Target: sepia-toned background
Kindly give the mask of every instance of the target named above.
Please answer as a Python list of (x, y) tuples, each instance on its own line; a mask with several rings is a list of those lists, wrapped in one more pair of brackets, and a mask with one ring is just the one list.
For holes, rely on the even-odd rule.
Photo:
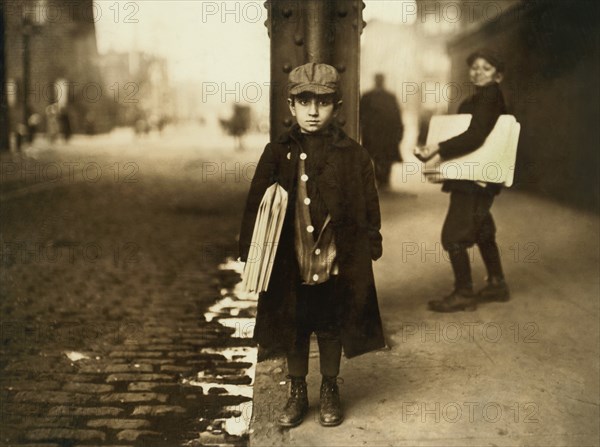
[[(359, 139), (358, 98), (374, 87), (374, 75), (381, 74), (400, 107), (404, 131), (398, 150), (402, 161), (393, 164), (390, 190), (380, 191), (384, 256), (373, 265), (388, 349), (343, 362), (341, 391), (347, 419), (339, 428), (321, 428), (316, 418), (317, 357), (311, 354), (310, 415), (301, 427), (283, 432), (275, 424), (286, 393), (285, 365), (280, 358), (257, 362), (260, 355), (252, 339), (257, 297), (240, 290), (237, 240), (244, 202), (260, 154), (271, 137), (291, 124), (285, 104), (285, 60), (302, 60), (306, 37), (294, 15), (309, 3), (297, 0), (241, 1), (161, 0), (2, 0), (2, 39), (0, 142), (0, 445), (93, 446), (265, 445), (556, 446), (600, 445), (599, 408), (599, 88), (598, 6), (591, 0), (394, 0), (340, 1), (331, 33), (351, 36), (355, 43), (334, 42), (345, 91), (343, 114), (347, 132)], [(451, 268), (439, 238), (449, 197), (424, 178), (412, 149), (425, 141), (430, 117), (453, 112), (472, 93), (465, 60), (472, 51), (489, 47), (502, 55), (507, 68), (501, 85), (509, 111), (521, 124), (514, 183), (497, 197), (493, 211), (512, 301), (481, 306), (476, 312), (442, 315), (429, 312), (425, 304), (451, 290)], [(475, 278), (481, 286), (485, 274), (477, 250), (471, 251)], [(290, 42), (272, 38), (284, 29)]]

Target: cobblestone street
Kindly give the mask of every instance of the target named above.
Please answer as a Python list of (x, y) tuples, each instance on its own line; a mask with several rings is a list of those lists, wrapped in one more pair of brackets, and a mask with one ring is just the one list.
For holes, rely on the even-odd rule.
[[(1, 287), (1, 446), (40, 445), (50, 446), (107, 445), (155, 446), (200, 445), (206, 436), (221, 443), (245, 444), (245, 437), (225, 436), (223, 420), (249, 421), (251, 393), (235, 390), (251, 384), (252, 350), (248, 335), (234, 325), (229, 327), (203, 315), (218, 298), (236, 299), (230, 292), (240, 275), (227, 268), (217, 268), (229, 256), (235, 255), (240, 212), (247, 186), (245, 176), (237, 176), (224, 183), (218, 174), (208, 178), (204, 173), (219, 149), (219, 163), (235, 155), (237, 162), (242, 157), (229, 148), (201, 149), (195, 145), (211, 140), (204, 134), (191, 139), (185, 129), (137, 141), (129, 137), (77, 139), (70, 145), (48, 149), (42, 145), (32, 148), (26, 158), (3, 159), (1, 216), (2, 258)], [(237, 317), (252, 317), (252, 307), (247, 306)]]

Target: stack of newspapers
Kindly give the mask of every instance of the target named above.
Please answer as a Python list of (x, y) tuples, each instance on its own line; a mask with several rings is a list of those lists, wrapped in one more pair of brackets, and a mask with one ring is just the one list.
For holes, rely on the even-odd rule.
[[(518, 143), (521, 127), (513, 115), (501, 115), (491, 132), (481, 147), (470, 153), (448, 160), (442, 160), (438, 153), (424, 164), (423, 173), (429, 182), (436, 183), (448, 180), (462, 180), (477, 181), (489, 183), (502, 183), (508, 187), (512, 186), (514, 179)], [(469, 113), (456, 115), (440, 115), (431, 118), (426, 145), (436, 144), (461, 134), (469, 128), (472, 117)]]
[(267, 290), (272, 269), (286, 212), (288, 200), (288, 194), (279, 184), (275, 183), (267, 189), (260, 204), (256, 219), (249, 252), (242, 276), (242, 285), (247, 292), (262, 292)]

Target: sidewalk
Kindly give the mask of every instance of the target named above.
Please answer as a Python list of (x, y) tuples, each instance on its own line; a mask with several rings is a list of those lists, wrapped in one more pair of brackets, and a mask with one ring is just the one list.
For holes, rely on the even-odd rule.
[[(345, 383), (340, 387), (347, 420), (339, 427), (325, 428), (318, 425), (318, 388), (320, 382), (317, 353), (312, 354), (309, 378), (310, 414), (300, 427), (283, 431), (276, 426), (276, 415), (286, 399), (285, 364), (282, 360), (259, 363), (255, 383), (251, 446), (590, 446), (599, 445), (599, 342), (598, 217), (533, 196), (504, 190), (493, 207), (506, 274), (512, 291), (511, 302), (482, 305), (477, 311), (438, 315), (427, 310), (427, 301), (451, 291), (451, 268), (438, 242), (448, 198), (437, 186), (421, 183), (418, 178), (409, 183), (395, 185), (394, 192), (382, 195), (384, 257), (375, 263), (376, 280), (389, 349), (342, 361), (342, 373)], [(473, 274), (477, 288), (483, 285), (484, 270), (478, 253), (474, 253)]]

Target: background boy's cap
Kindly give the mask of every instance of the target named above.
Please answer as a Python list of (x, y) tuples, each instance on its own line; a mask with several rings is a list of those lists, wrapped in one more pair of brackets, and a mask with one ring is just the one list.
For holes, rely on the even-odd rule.
[(339, 75), (336, 69), (332, 66), (325, 64), (309, 63), (298, 67), (291, 71), (289, 75), (288, 88), (289, 95), (297, 95), (304, 92), (310, 92), (316, 94), (329, 94), (336, 93), (338, 89)]
[(469, 55), (466, 61), (469, 66), (471, 66), (477, 58), (482, 58), (489, 62), (500, 73), (504, 72), (505, 67), (504, 63), (500, 57), (495, 51), (489, 49), (483, 48), (485, 49), (480, 49), (474, 52)]

